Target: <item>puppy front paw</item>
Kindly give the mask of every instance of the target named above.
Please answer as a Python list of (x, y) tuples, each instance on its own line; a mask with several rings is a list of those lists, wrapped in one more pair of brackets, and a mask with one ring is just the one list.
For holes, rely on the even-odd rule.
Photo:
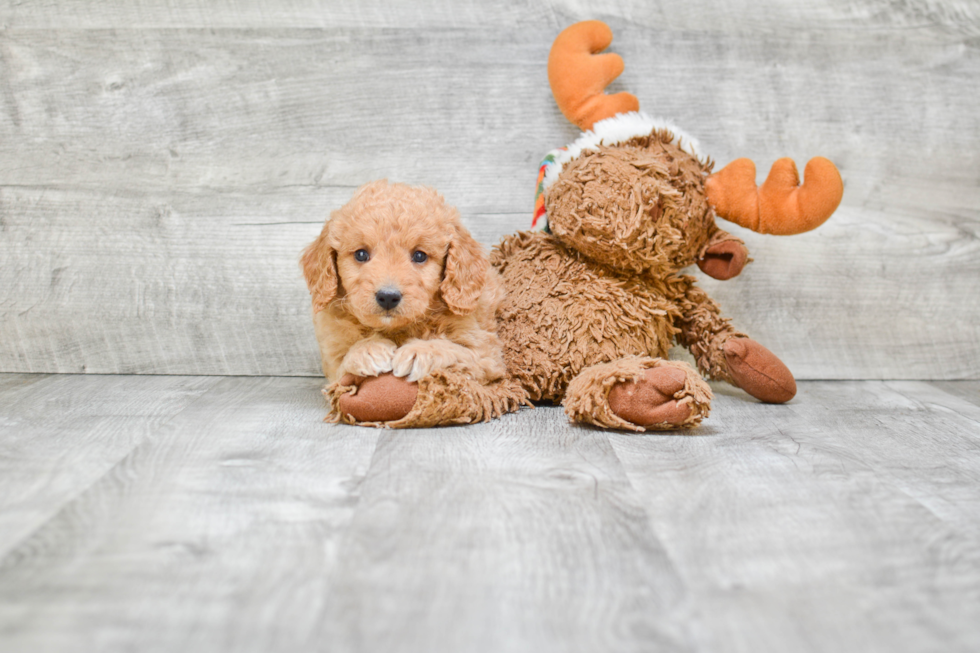
[(435, 370), (446, 366), (445, 357), (438, 349), (438, 345), (431, 341), (415, 341), (407, 343), (395, 351), (392, 363), (392, 373), (397, 377), (407, 377), (408, 382), (416, 382)]
[(342, 373), (349, 373), (356, 376), (367, 377), (377, 376), (392, 371), (393, 358), (397, 348), (393, 341), (381, 338), (369, 338), (353, 345), (344, 358), (341, 367)]

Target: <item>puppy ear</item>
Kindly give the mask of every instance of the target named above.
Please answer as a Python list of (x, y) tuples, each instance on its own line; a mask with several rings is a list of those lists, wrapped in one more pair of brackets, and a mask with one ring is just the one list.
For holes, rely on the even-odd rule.
[(338, 276), (336, 262), (336, 251), (329, 245), (328, 240), (329, 222), (323, 229), (319, 237), (305, 249), (301, 259), (301, 264), (306, 282), (312, 297), (314, 314), (327, 307), (330, 302), (334, 300), (338, 292)]
[(445, 261), (443, 279), (440, 286), (442, 298), (452, 312), (457, 315), (465, 315), (474, 311), (486, 282), (489, 269), (489, 260), (482, 247), (464, 228), (457, 226), (455, 236), (449, 245)]

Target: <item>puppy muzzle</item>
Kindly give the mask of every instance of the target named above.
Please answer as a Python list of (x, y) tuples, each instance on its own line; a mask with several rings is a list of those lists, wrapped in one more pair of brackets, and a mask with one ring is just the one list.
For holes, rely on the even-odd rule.
[(375, 298), (378, 305), (385, 311), (390, 311), (396, 308), (402, 300), (402, 294), (399, 290), (392, 288), (382, 288), (376, 292)]

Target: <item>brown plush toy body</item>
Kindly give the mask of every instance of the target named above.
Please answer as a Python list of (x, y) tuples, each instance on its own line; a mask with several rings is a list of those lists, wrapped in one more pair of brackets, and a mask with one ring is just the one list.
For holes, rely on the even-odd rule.
[(792, 234), (813, 229), (827, 219), (841, 200), (842, 182), (833, 163), (816, 157), (807, 165), (805, 185), (800, 186), (795, 166), (788, 158), (777, 162), (763, 187), (756, 189), (754, 165), (742, 158), (713, 176), (711, 160), (700, 158), (696, 143), (675, 127), (636, 111), (638, 104), (629, 94), (606, 96), (601, 90), (623, 70), (618, 55), (594, 55), (610, 44), (612, 34), (602, 22), (590, 21), (569, 27), (554, 41), (548, 69), (555, 97), (566, 116), (586, 131), (576, 142), (549, 155), (542, 167), (536, 223), (548, 218), (545, 232), (523, 232), (502, 240), (490, 259), (503, 276), (506, 293), (499, 311), (499, 331), (509, 375), (519, 381), (532, 400), (562, 402), (571, 419), (606, 427), (636, 430), (685, 428), (697, 425), (710, 409), (711, 391), (698, 372), (687, 364), (665, 358), (674, 341), (690, 349), (702, 374), (731, 383), (766, 402), (787, 402), (797, 392), (792, 374), (774, 354), (730, 325), (715, 302), (680, 270), (694, 263), (713, 278), (726, 279), (736, 276), (749, 258), (743, 243), (715, 225), (716, 214), (763, 233)]

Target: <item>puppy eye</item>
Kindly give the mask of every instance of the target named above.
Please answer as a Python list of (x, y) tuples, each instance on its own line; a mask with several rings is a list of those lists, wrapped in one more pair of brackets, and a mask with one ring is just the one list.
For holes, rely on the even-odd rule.
[(412, 254), (412, 261), (416, 263), (424, 263), (428, 257), (426, 253), (422, 251), (418, 250)]
[(369, 260), (370, 256), (367, 250), (363, 249), (359, 249), (354, 252), (354, 257), (356, 261), (361, 262), (365, 262)]

